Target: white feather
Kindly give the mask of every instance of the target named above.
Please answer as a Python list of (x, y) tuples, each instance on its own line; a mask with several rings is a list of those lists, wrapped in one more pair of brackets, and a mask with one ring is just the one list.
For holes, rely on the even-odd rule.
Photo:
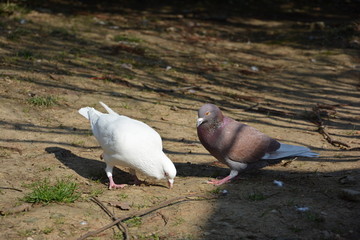
[(160, 135), (156, 131), (146, 124), (140, 121), (124, 116), (120, 115), (115, 112), (105, 104), (101, 102), (99, 103), (107, 110), (108, 114), (102, 113), (90, 107), (80, 108), (79, 113), (90, 121), (93, 133), (95, 137), (101, 146), (104, 152), (103, 157), (107, 164), (113, 166), (118, 165), (128, 167), (141, 172), (146, 175), (157, 179), (161, 179), (165, 178), (164, 173), (168, 174), (168, 179), (173, 179), (177, 173), (174, 165), (168, 157), (163, 153), (162, 142)]
[(302, 146), (291, 145), (282, 143), (280, 143), (280, 148), (277, 150), (271, 153), (268, 153), (263, 156), (262, 159), (279, 159), (289, 157), (301, 156), (306, 157), (316, 157), (320, 154), (311, 151), (309, 148)]

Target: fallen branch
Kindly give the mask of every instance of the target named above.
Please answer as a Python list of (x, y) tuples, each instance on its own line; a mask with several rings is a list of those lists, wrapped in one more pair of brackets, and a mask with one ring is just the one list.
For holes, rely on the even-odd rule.
[[(106, 212), (108, 216), (112, 218), (112, 220), (116, 220), (117, 219), (115, 215), (101, 202), (95, 197), (92, 197), (91, 200), (97, 204)], [(122, 231), (124, 239), (125, 240), (129, 239), (128, 231), (125, 225), (120, 222), (119, 222), (115, 225), (117, 225), (120, 231)]]
[(22, 155), (22, 150), (18, 148), (14, 147), (0, 146), (0, 149), (4, 149), (17, 152), (21, 155)]
[(323, 134), (324, 139), (334, 146), (341, 148), (349, 148), (351, 147), (347, 144), (341, 141), (335, 140), (333, 140), (329, 133), (326, 131), (326, 127), (322, 118), (321, 115), (320, 111), (321, 105), (318, 105), (313, 107), (313, 112), (315, 116), (316, 119), (312, 122), (318, 126), (318, 130), (317, 130), (322, 136)]
[(174, 92), (181, 91), (198, 90), (202, 90), (203, 88), (204, 87), (196, 86), (183, 87), (171, 89), (155, 88), (149, 86), (145, 84), (142, 85), (147, 89), (157, 92)]
[(3, 210), (0, 211), (0, 215), (9, 215), (18, 213), (26, 211), (28, 211), (32, 208), (32, 204), (28, 203), (26, 203), (22, 204), (22, 205), (7, 209)]
[(0, 187), (0, 189), (14, 190), (15, 191), (24, 192), (20, 189), (19, 189), (11, 187)]
[(133, 213), (121, 218), (118, 218), (111, 223), (101, 228), (94, 231), (89, 232), (77, 239), (78, 240), (82, 240), (95, 235), (108, 229), (119, 223), (132, 218), (137, 217), (141, 217), (151, 213), (159, 209), (177, 204), (182, 202), (189, 201), (210, 200), (217, 198), (215, 197), (210, 197), (202, 195), (191, 194), (191, 195), (180, 197), (175, 198), (171, 199), (153, 207), (146, 209), (142, 211), (138, 211), (137, 213)]

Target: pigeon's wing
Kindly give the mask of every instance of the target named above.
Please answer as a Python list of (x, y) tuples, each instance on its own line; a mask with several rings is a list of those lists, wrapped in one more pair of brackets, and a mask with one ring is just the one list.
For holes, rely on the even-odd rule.
[(276, 150), (280, 145), (277, 141), (262, 133), (256, 129), (252, 127), (245, 124), (240, 123), (233, 120), (226, 125), (223, 130), (223, 143), (222, 143), (225, 155), (226, 153), (226, 157), (233, 161), (248, 163), (255, 162), (261, 159), (267, 152), (271, 152)]
[(138, 152), (136, 153), (144, 152), (152, 148), (157, 150), (158, 149), (162, 149), (162, 143), (160, 135), (154, 130), (146, 124), (140, 121), (132, 119), (128, 117), (116, 114), (104, 114), (97, 122), (93, 129), (94, 135), (98, 141), (105, 151), (114, 152)]

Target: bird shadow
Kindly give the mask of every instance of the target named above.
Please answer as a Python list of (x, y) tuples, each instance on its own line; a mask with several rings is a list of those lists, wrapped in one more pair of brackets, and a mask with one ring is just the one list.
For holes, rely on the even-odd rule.
[(211, 165), (211, 163), (207, 164), (196, 164), (188, 162), (186, 163), (174, 163), (177, 170), (177, 176), (184, 177), (210, 177), (212, 178), (221, 176), (225, 176), (229, 174), (229, 169), (226, 167), (220, 167)]
[[(105, 162), (82, 157), (78, 156), (70, 151), (70, 150), (59, 147), (48, 147), (44, 150), (50, 154), (54, 154), (57, 159), (65, 166), (71, 169), (81, 176), (87, 179), (100, 182), (103, 184), (108, 184), (108, 179), (105, 172)], [(127, 183), (133, 179), (131, 174), (130, 174), (115, 167), (113, 171), (114, 179), (115, 183)]]
[[(78, 156), (70, 151), (70, 150), (59, 147), (48, 147), (44, 150), (50, 154), (54, 154), (57, 159), (65, 166), (71, 169), (81, 176), (87, 179), (100, 182), (103, 184), (107, 185), (109, 181), (107, 177), (105, 172), (105, 168), (106, 164), (102, 161), (85, 158)], [(123, 171), (118, 168), (114, 167), (113, 172), (113, 176), (114, 182), (121, 184), (126, 184), (133, 185), (134, 179), (133, 175), (127, 172)], [(166, 186), (159, 184), (155, 183), (151, 183), (145, 180), (140, 183), (149, 186), (155, 186), (162, 187), (166, 188)]]

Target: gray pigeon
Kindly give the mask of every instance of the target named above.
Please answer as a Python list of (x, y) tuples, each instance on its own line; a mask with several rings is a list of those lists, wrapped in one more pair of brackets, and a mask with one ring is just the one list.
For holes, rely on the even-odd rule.
[(176, 173), (176, 169), (172, 161), (163, 153), (162, 142), (160, 135), (152, 128), (143, 122), (120, 115), (115, 112), (102, 102), (99, 103), (107, 110), (108, 114), (102, 113), (90, 107), (80, 108), (79, 113), (90, 121), (91, 127), (94, 135), (101, 146), (103, 151), (102, 157), (106, 163), (106, 173), (109, 179), (109, 189), (116, 188), (122, 188), (126, 184), (114, 184), (112, 173), (114, 165), (118, 165), (130, 168), (130, 172), (134, 175), (135, 182), (140, 182), (136, 176), (136, 170), (150, 177), (157, 179), (167, 179), (170, 188), (172, 188)]
[(319, 154), (313, 152), (307, 147), (284, 144), (264, 134), (252, 127), (234, 120), (228, 117), (224, 116), (219, 108), (212, 104), (205, 104), (198, 110), (197, 129), (198, 137), (203, 146), (219, 161), (227, 165), (231, 170), (230, 175), (220, 180), (212, 180), (207, 183), (219, 185), (229, 182), (233, 178), (237, 176), (240, 171), (256, 168), (261, 168), (280, 161), (275, 159), (282, 159), (288, 157), (300, 156), (307, 157), (315, 157)]

